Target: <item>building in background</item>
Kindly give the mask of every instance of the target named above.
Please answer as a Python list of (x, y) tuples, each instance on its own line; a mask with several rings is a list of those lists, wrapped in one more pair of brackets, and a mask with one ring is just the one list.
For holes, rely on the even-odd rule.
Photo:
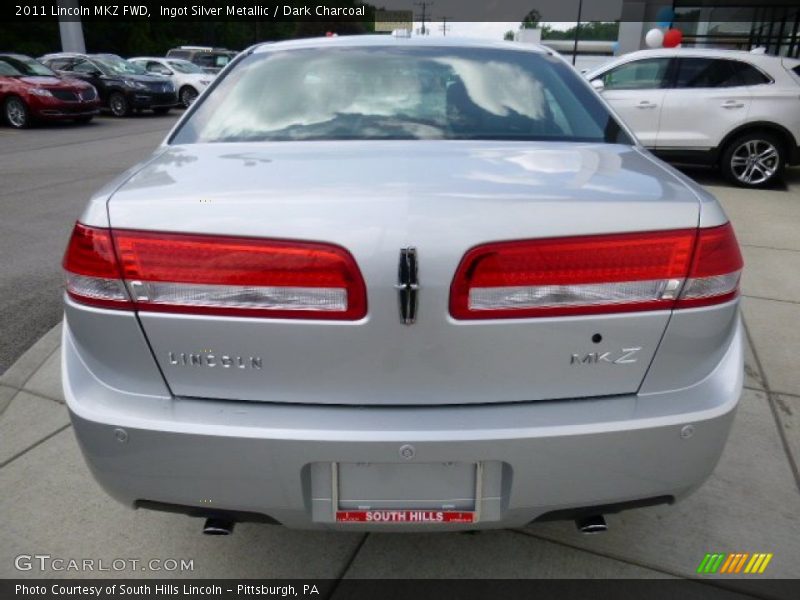
[[(577, 47), (577, 51), (575, 63), (575, 68), (581, 71), (588, 71), (600, 66), (613, 59), (615, 55), (615, 51), (617, 47), (617, 42), (613, 41), (585, 40), (579, 40)], [(546, 39), (541, 41), (541, 44), (561, 54), (571, 61), (574, 45), (574, 41), (568, 40), (550, 40)]]
[(625, 53), (644, 48), (644, 35), (652, 28), (663, 24), (664, 15), (670, 15), (672, 26), (681, 30), (684, 35), (683, 45), (748, 50), (763, 48), (768, 54), (800, 58), (800, 3), (796, 0), (623, 0), (619, 38), (619, 53)]

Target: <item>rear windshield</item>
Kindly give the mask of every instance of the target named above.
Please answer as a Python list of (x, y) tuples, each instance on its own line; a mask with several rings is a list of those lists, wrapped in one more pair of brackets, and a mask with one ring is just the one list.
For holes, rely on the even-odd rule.
[(174, 135), (172, 143), (305, 140), (442, 139), (525, 140), (553, 140), (632, 143), (595, 95), (570, 67), (554, 57), (521, 51), (465, 48), (424, 48), (360, 47), (275, 51), (249, 55), (228, 74)]

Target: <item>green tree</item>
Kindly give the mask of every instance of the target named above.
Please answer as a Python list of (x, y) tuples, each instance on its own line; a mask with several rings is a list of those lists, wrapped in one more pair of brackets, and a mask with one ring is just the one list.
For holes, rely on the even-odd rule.
[(504, 40), (509, 41), (514, 41), (515, 37), (515, 32), (512, 30), (508, 30), (504, 35)]
[[(619, 22), (605, 22), (593, 21), (580, 24), (579, 39), (586, 40), (609, 41), (617, 41), (619, 32)], [(574, 26), (566, 30), (556, 30), (545, 24), (542, 28), (542, 40), (571, 40), (575, 38), (576, 27)]]
[(533, 29), (537, 28), (539, 23), (541, 19), (541, 15), (539, 11), (535, 9), (533, 9), (524, 17), (520, 25), (520, 29)]

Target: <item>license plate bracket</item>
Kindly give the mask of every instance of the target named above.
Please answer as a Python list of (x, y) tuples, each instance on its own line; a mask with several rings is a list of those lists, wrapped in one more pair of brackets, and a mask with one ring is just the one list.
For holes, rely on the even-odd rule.
[(367, 523), (406, 524), (477, 523), (480, 518), (480, 513), (483, 473), (483, 463), (433, 463), (403, 464), (335, 463), (331, 464), (332, 504), (334, 521), (341, 523)]

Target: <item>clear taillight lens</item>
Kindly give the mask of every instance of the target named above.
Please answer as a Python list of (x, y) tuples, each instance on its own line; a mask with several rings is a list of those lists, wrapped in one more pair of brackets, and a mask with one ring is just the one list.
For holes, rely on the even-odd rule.
[(456, 319), (479, 319), (577, 315), (669, 309), (704, 305), (726, 301), (737, 294), (742, 261), (732, 228), (727, 224), (718, 228), (557, 238), (493, 243), (471, 249), (460, 263), (451, 287), (450, 312)]
[[(361, 274), (353, 258), (346, 250), (330, 244), (247, 238), (97, 229), (77, 224), (64, 263), (68, 280), (67, 291), (76, 300), (89, 304), (150, 311), (261, 317), (355, 320), (366, 315), (366, 292)], [(109, 298), (97, 296), (108, 290), (123, 295), (127, 303), (108, 304)], [(87, 238), (105, 241), (105, 245), (80, 242)]]

